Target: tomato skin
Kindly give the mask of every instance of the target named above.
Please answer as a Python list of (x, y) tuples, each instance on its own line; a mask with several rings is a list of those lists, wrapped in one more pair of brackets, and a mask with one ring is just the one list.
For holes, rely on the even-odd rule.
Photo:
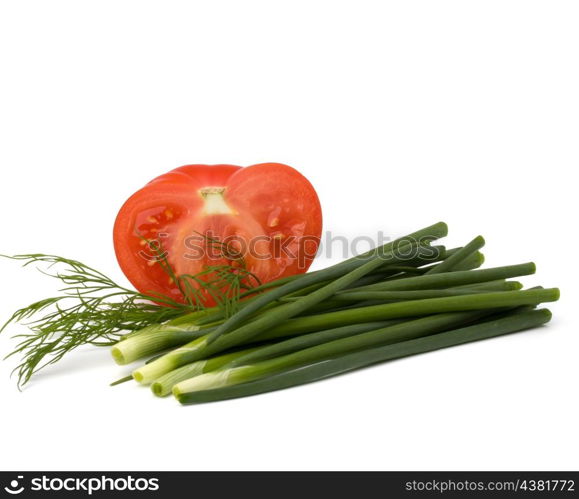
[[(305, 177), (289, 166), (277, 163), (264, 163), (243, 168), (235, 165), (184, 165), (152, 180), (128, 199), (121, 208), (115, 222), (113, 236), (116, 255), (122, 270), (136, 289), (142, 292), (161, 294), (179, 301), (184, 300), (181, 290), (154, 258), (149, 242), (157, 241), (176, 275), (195, 275), (209, 266), (238, 263), (219, 255), (210, 255), (208, 249), (200, 250), (207, 243), (199, 234), (230, 242), (241, 252), (246, 269), (253, 273), (263, 282), (307, 271), (318, 248), (322, 225), (321, 207), (315, 190)], [(206, 303), (211, 304), (212, 300), (206, 296)]]

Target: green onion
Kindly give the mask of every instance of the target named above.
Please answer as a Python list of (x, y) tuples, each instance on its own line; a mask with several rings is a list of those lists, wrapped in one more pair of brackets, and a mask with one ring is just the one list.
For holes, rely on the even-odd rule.
[[(430, 298), (446, 296), (453, 296), (465, 294), (473, 294), (486, 291), (497, 291), (518, 290), (522, 288), (522, 284), (517, 281), (498, 280), (485, 283), (474, 284), (443, 289), (420, 290), (398, 291), (347, 291), (337, 294), (329, 300), (323, 303), (329, 303), (335, 306), (341, 303), (352, 303), (365, 300), (392, 301), (403, 301), (424, 298)], [(288, 297), (280, 299), (282, 301), (295, 301), (298, 297)]]
[[(376, 255), (350, 272), (321, 288), (291, 303), (281, 306), (269, 311), (258, 317), (253, 321), (221, 339), (218, 344), (216, 352), (225, 350), (227, 344), (233, 346), (242, 344), (263, 331), (278, 324), (282, 321), (310, 308), (326, 299), (374, 269), (383, 264), (383, 255)], [(194, 353), (199, 357), (198, 350), (206, 347), (213, 333), (211, 333), (199, 342), (190, 343), (161, 358), (134, 371), (132, 376), (141, 383), (149, 383), (161, 375), (171, 370), (178, 365), (184, 365), (181, 361), (176, 365), (171, 364), (171, 359), (184, 358)], [(121, 357), (122, 351), (118, 346), (113, 351), (113, 357), (119, 362), (125, 362), (127, 357)], [(134, 353), (129, 348), (129, 354)], [(207, 348), (211, 348), (210, 344)]]
[(492, 287), (453, 288), (425, 290), (393, 291), (357, 291), (347, 292), (337, 295), (332, 299), (336, 301), (351, 302), (366, 300), (393, 301), (407, 301), (428, 298), (446, 297), (482, 293), (489, 291), (496, 291), (520, 289), (510, 281), (505, 281)]
[(140, 331), (139, 335), (132, 335), (114, 345), (110, 351), (116, 363), (120, 365), (125, 365), (163, 350), (181, 345), (197, 337), (203, 336), (211, 329), (191, 325), (185, 326), (176, 326), (169, 324), (159, 324), (161, 325), (150, 326)]
[(462, 262), (468, 257), (475, 253), (483, 247), (485, 243), (483, 236), (478, 236), (465, 246), (438, 265), (427, 272), (429, 274), (448, 272), (454, 269), (456, 265), (460, 264)]
[(173, 386), (182, 381), (198, 375), (218, 369), (228, 364), (238, 358), (249, 355), (259, 348), (256, 347), (228, 353), (204, 360), (197, 361), (174, 370), (158, 378), (155, 382), (151, 384), (151, 389), (154, 394), (160, 397), (166, 396), (170, 394)]
[(397, 320), (390, 321), (370, 322), (339, 327), (300, 336), (261, 347), (256, 347), (253, 352), (247, 354), (237, 358), (228, 363), (227, 367), (247, 364), (269, 359), (339, 339), (348, 337), (375, 330), (402, 322)]
[(486, 282), (476, 283), (472, 283), (470, 284), (457, 286), (449, 289), (471, 289), (475, 290), (482, 289), (494, 290), (498, 290), (498, 288), (505, 288), (502, 290), (518, 290), (523, 288), (522, 282), (516, 281), (508, 281), (504, 279), (499, 279)]
[(449, 289), (453, 289), (458, 290), (469, 289), (474, 292), (479, 290), (496, 291), (503, 290), (501, 291), (515, 290), (519, 290), (523, 288), (523, 284), (518, 281), (508, 281), (503, 279), (501, 280), (490, 281), (488, 282), (476, 283), (463, 286), (459, 286), (452, 288), (446, 288)]
[(381, 362), (409, 356), (503, 335), (539, 326), (548, 322), (551, 317), (550, 311), (545, 309), (530, 311), (514, 312), (500, 318), (454, 330), (371, 349), (361, 351), (310, 365), (248, 383), (207, 390), (182, 393), (179, 389), (175, 389), (175, 394), (180, 403), (185, 404), (208, 402), (247, 396), (283, 389), (308, 383)]
[(463, 260), (455, 264), (452, 269), (453, 272), (456, 271), (473, 270), (478, 268), (483, 265), (485, 261), (485, 257), (483, 253), (479, 251), (475, 251), (475, 252), (468, 256)]
[[(356, 262), (354, 269), (345, 274), (326, 285), (300, 298), (294, 302), (283, 305), (267, 312), (259, 316), (252, 321), (241, 326), (230, 334), (223, 336), (224, 331), (223, 326), (231, 321), (230, 319), (210, 333), (206, 339), (208, 348), (216, 340), (221, 338), (220, 351), (224, 345), (233, 345), (241, 344), (267, 329), (275, 326), (281, 322), (309, 309), (332, 296), (339, 291), (355, 282), (372, 271), (383, 265), (385, 260), (395, 260), (399, 257), (390, 254), (384, 255), (378, 253), (367, 259)], [(239, 315), (251, 308), (251, 304), (237, 314)]]
[(461, 312), (463, 313), (440, 314), (384, 327), (364, 333), (349, 336), (300, 350), (296, 352), (255, 363), (226, 368), (206, 373), (181, 382), (174, 387), (174, 393), (178, 394), (214, 388), (247, 382), (313, 362), (317, 362), (353, 351), (384, 344), (397, 342), (441, 331), (479, 319), (484, 314), (480, 312)]
[[(413, 258), (404, 261), (404, 266), (411, 267), (415, 270), (419, 267), (444, 260), (461, 248), (446, 249), (444, 245), (430, 246), (431, 251), (426, 254), (420, 253)], [(260, 293), (304, 277), (304, 274), (296, 274), (265, 283), (250, 289), (241, 294), (241, 298)], [(360, 285), (382, 281), (383, 279), (400, 273), (399, 266), (390, 265), (386, 268), (380, 269), (360, 279)], [(306, 294), (303, 292), (310, 292), (330, 282), (327, 280), (301, 289), (292, 293), (288, 293), (286, 296)], [(371, 251), (363, 255), (360, 255), (356, 258), (361, 258), (370, 256)], [(307, 275), (323, 272), (323, 270), (310, 272)]]
[[(348, 287), (357, 287), (375, 283), (394, 278), (404, 278), (410, 275), (421, 275), (425, 273), (429, 267), (423, 268), (425, 264), (437, 261), (441, 259), (439, 255), (433, 258), (429, 255), (434, 248), (442, 248), (439, 246), (418, 249), (418, 257), (412, 260), (404, 261), (405, 265), (393, 264), (386, 264), (375, 271), (369, 273)], [(330, 283), (332, 279), (322, 281), (293, 292), (286, 294), (281, 300), (288, 298), (297, 298), (310, 293)]]
[[(413, 317), (439, 313), (514, 307), (525, 305), (536, 305), (543, 302), (556, 301), (559, 297), (559, 289), (533, 289), (529, 290), (482, 293), (478, 294), (416, 300), (404, 302), (399, 302), (355, 308), (287, 320), (268, 332), (268, 336), (302, 334), (306, 332), (317, 331), (357, 323)], [(209, 346), (206, 337), (201, 337), (179, 348), (140, 368), (137, 375), (147, 383), (176, 368), (186, 364), (215, 354), (252, 338), (245, 337), (240, 340), (233, 334), (223, 337)], [(438, 277), (447, 274), (437, 274), (429, 277)], [(273, 310), (269, 314), (277, 312)]]
[[(274, 289), (268, 293), (260, 295), (248, 306), (242, 309), (230, 318), (212, 333), (209, 342), (213, 342), (221, 335), (231, 331), (241, 324), (253, 314), (269, 303), (290, 293), (320, 282), (338, 278), (360, 267), (366, 263), (366, 259), (376, 256), (384, 257), (389, 254), (393, 256), (395, 249), (399, 252), (418, 241), (425, 239), (431, 240), (443, 237), (447, 234), (448, 228), (445, 223), (440, 222), (409, 235), (386, 244), (379, 248), (365, 254), (360, 258), (355, 257), (323, 270), (305, 275), (298, 279), (292, 280)], [(370, 266), (369, 271), (377, 267)], [(363, 276), (366, 272), (358, 277)]]
[(446, 297), (399, 302), (355, 308), (298, 318), (286, 321), (270, 331), (268, 336), (289, 336), (348, 324), (426, 315), (436, 313), (511, 307), (523, 305), (535, 305), (543, 302), (556, 301), (559, 296), (559, 290), (555, 288), (517, 291), (511, 291), (484, 293), (451, 297)]
[(479, 270), (450, 272), (439, 274), (425, 275), (396, 280), (382, 282), (358, 288), (350, 288), (347, 292), (356, 290), (371, 291), (380, 290), (384, 291), (389, 290), (410, 290), (442, 288), (473, 284), (528, 275), (535, 273), (536, 267), (534, 263), (530, 262), (521, 264)]

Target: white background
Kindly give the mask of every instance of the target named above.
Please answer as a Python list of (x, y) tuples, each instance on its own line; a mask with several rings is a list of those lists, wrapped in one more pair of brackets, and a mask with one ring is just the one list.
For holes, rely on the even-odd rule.
[[(540, 272), (526, 283), (562, 287), (562, 301), (553, 305), (554, 322), (538, 330), (402, 360), (313, 385), (256, 397), (201, 406), (181, 407), (172, 399), (162, 400), (131, 384), (109, 389), (107, 383), (127, 371), (112, 363), (107, 350), (82, 350), (41, 374), (20, 394), (8, 376), (14, 362), (0, 362), (0, 469), (258, 470), (571, 469), (579, 468), (577, 326), (576, 205), (579, 123), (579, 7), (576, 2), (520, 1), (324, 1), (164, 2), (99, 1), (3, 2), (0, 8), (0, 200), (2, 253), (46, 252), (80, 259), (122, 281), (112, 250), (111, 229), (118, 208), (131, 193), (153, 177), (182, 164), (227, 162), (242, 165), (268, 161), (286, 162), (302, 171), (317, 188), (324, 208), (325, 229), (343, 235), (400, 235), (442, 219), (450, 223), (449, 245), (460, 245), (479, 233), (485, 235), (488, 266), (536, 260)], [(20, 306), (54, 293), (54, 282), (11, 261), (0, 261), (3, 319)], [(14, 344), (5, 332), (0, 339), (0, 351), (7, 354)]]

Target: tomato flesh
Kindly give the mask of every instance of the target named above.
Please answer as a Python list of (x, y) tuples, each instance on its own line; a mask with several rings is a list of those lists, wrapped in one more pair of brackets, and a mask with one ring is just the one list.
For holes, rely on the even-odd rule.
[[(184, 301), (182, 290), (159, 262), (159, 256), (165, 257), (176, 276), (195, 275), (210, 266), (243, 264), (245, 268), (263, 282), (307, 271), (318, 248), (322, 225), (321, 207), (315, 190), (306, 178), (289, 166), (276, 163), (264, 163), (243, 168), (232, 165), (185, 165), (154, 179), (130, 197), (119, 211), (114, 228), (114, 243), (116, 255), (122, 270), (137, 290), (146, 293), (162, 294), (178, 301)], [(221, 245), (209, 244), (207, 240), (225, 242), (228, 250), (235, 250), (242, 259), (223, 253)], [(206, 303), (212, 303), (211, 297), (206, 296)]]

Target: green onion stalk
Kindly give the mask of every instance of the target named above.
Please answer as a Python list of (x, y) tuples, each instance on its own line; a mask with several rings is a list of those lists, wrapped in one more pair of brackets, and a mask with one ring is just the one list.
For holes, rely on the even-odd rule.
[(227, 353), (204, 360), (197, 361), (186, 365), (172, 371), (160, 377), (151, 385), (151, 389), (154, 394), (160, 397), (166, 396), (170, 394), (174, 385), (180, 382), (195, 376), (218, 369), (230, 363), (236, 359), (244, 357), (259, 349), (259, 347), (255, 347)]
[(397, 323), (399, 321), (382, 321), (342, 327), (310, 334), (263, 346), (259, 346), (191, 363), (176, 369), (162, 376), (152, 383), (151, 388), (156, 395), (163, 396), (168, 395), (175, 384), (203, 373), (215, 370), (226, 365), (230, 367), (239, 364), (247, 364), (293, 352), (334, 340), (373, 330)]
[(482, 236), (478, 236), (465, 246), (453, 254), (438, 265), (429, 270), (426, 274), (441, 273), (448, 272), (453, 270), (465, 260), (475, 254), (484, 246), (485, 242), (484, 238)]
[(527, 262), (527, 263), (483, 269), (463, 271), (457, 271), (438, 274), (422, 275), (398, 280), (386, 281), (373, 284), (357, 288), (352, 288), (341, 292), (364, 291), (408, 290), (429, 289), (446, 288), (474, 284), (523, 276), (534, 274), (537, 268), (533, 262)]
[[(385, 256), (377, 254), (361, 264), (351, 271), (319, 289), (291, 303), (286, 304), (264, 313), (248, 324), (240, 328), (233, 333), (224, 337), (220, 342), (216, 352), (225, 350), (224, 343), (228, 343), (232, 346), (242, 344), (260, 332), (276, 325), (316, 305), (329, 298), (338, 291), (344, 288), (383, 264)], [(149, 383), (153, 381), (159, 376), (167, 372), (167, 355), (134, 371), (133, 375), (136, 380), (142, 383)], [(201, 343), (189, 344), (179, 348), (172, 353), (174, 357), (186, 357), (202, 346), (208, 345), (211, 337), (211, 332), (209, 335), (199, 339)], [(123, 356), (118, 344), (113, 351), (113, 357), (117, 360), (126, 361), (127, 356)]]
[(521, 283), (514, 281), (500, 281), (487, 286), (460, 287), (444, 289), (397, 291), (356, 291), (346, 292), (335, 295), (332, 299), (334, 303), (346, 303), (357, 302), (365, 300), (394, 301), (406, 301), (427, 298), (446, 297), (481, 293), (489, 291), (497, 291), (518, 290), (522, 287)]
[(382, 304), (362, 307), (293, 319), (285, 322), (277, 327), (271, 332), (277, 336), (290, 336), (347, 324), (419, 316), (437, 313), (512, 307), (527, 305), (537, 305), (544, 302), (556, 301), (559, 296), (559, 290), (555, 288), (549, 289), (536, 289), (482, 293), (450, 297), (444, 297)]
[[(559, 289), (540, 289), (483, 293), (468, 295), (434, 298), (384, 304), (350, 309), (303, 317), (291, 320), (282, 319), (276, 323), (271, 319), (269, 325), (268, 338), (279, 336), (287, 336), (365, 322), (407, 318), (449, 312), (472, 311), (532, 305), (557, 300), (559, 296)], [(252, 339), (254, 335), (242, 335), (241, 338), (232, 333), (221, 338), (209, 346), (205, 337), (201, 337), (174, 350), (135, 371), (134, 376), (147, 383), (170, 371), (188, 363), (205, 358)], [(259, 319), (245, 326), (260, 328)], [(428, 277), (439, 277), (446, 274), (438, 274)], [(264, 339), (263, 335), (257, 338)]]
[(457, 263), (453, 266), (452, 271), (474, 270), (478, 268), (483, 265), (485, 261), (485, 257), (483, 253), (479, 251), (476, 251), (470, 255), (463, 260)]
[[(299, 279), (294, 280), (275, 288), (268, 293), (260, 295), (246, 307), (228, 319), (214, 331), (208, 339), (210, 344), (222, 335), (231, 331), (239, 326), (255, 312), (271, 302), (288, 294), (319, 282), (336, 279), (320, 289), (327, 290), (348, 286), (365, 275), (375, 270), (386, 263), (400, 262), (409, 259), (403, 252), (414, 248), (413, 252), (421, 248), (420, 244), (425, 240), (429, 242), (447, 235), (449, 229), (445, 223), (440, 222), (386, 244), (359, 257), (351, 258), (328, 268), (314, 273), (305, 274)], [(316, 298), (311, 298), (317, 291), (307, 295), (312, 304), (317, 303)], [(322, 293), (314, 296), (319, 297), (326, 293)], [(361, 271), (357, 272), (360, 267)]]
[[(389, 264), (363, 277), (352, 286), (359, 286), (379, 282), (394, 276), (401, 277), (406, 277), (410, 274), (421, 274), (427, 271), (431, 264), (439, 262), (449, 257), (461, 248), (446, 249), (444, 245), (433, 245), (428, 252), (419, 252), (412, 258), (398, 265)], [(241, 304), (247, 303), (256, 296), (251, 296), (280, 286), (288, 282), (303, 278), (305, 274), (296, 274), (265, 283), (247, 290), (240, 295), (240, 298), (245, 300)], [(297, 291), (290, 293), (285, 296), (296, 296), (306, 294), (328, 283), (330, 279), (303, 288)], [(466, 265), (475, 265), (480, 266), (484, 260), (480, 251), (476, 263), (472, 260)], [(307, 275), (323, 272), (325, 269), (309, 272)], [(226, 318), (222, 313), (220, 318)]]
[[(459, 271), (448, 273), (411, 277), (402, 280), (385, 282), (356, 288), (351, 288), (337, 293), (334, 298), (339, 298), (341, 294), (348, 295), (346, 293), (396, 290), (401, 291), (408, 290), (435, 289), (466, 286), (472, 288), (504, 282), (504, 279), (533, 274), (536, 269), (534, 262), (517, 265), (505, 266), (473, 271)], [(167, 327), (161, 325), (153, 328), (145, 334), (133, 336), (116, 344), (112, 349), (113, 358), (120, 364), (127, 364), (139, 359), (167, 349), (193, 342), (195, 347), (204, 339), (205, 331), (198, 326), (183, 326), (179, 328)], [(273, 328), (267, 333), (261, 334), (260, 339), (269, 339), (299, 334), (327, 328), (320, 327), (314, 318), (299, 318), (290, 320), (286, 324)], [(322, 320), (326, 317), (322, 313)]]
[(174, 394), (181, 404), (191, 404), (209, 402), (254, 395), (294, 387), (348, 372), (378, 363), (446, 348), (499, 336), (539, 326), (548, 322), (551, 317), (550, 311), (545, 309), (527, 311), (513, 312), (503, 317), (457, 329), (428, 336), (355, 352), (276, 374), (251, 382), (198, 391), (185, 392), (182, 387), (175, 389)]
[[(277, 325), (311, 308), (329, 298), (336, 293), (382, 265), (385, 260), (393, 260), (398, 258), (391, 254), (384, 255), (378, 253), (365, 260), (358, 260), (353, 270), (309, 294), (304, 296), (293, 302), (282, 305), (257, 316), (254, 320), (241, 326), (233, 332), (222, 337), (218, 336), (219, 341), (215, 343), (211, 341), (216, 332), (220, 331), (221, 325), (208, 335), (183, 346), (168, 355), (137, 370), (133, 374), (136, 379), (143, 383), (149, 383), (159, 376), (183, 364), (171, 365), (174, 359), (196, 357), (187, 361), (198, 360), (237, 345), (246, 343), (260, 333)], [(228, 322), (252, 308), (253, 303), (258, 302), (259, 298), (243, 309), (227, 321)], [(275, 289), (270, 294), (276, 293)]]
[(182, 326), (165, 323), (166, 324), (155, 325), (142, 329), (138, 335), (132, 335), (123, 339), (112, 347), (111, 352), (113, 358), (118, 365), (125, 365), (140, 359), (170, 348), (174, 348), (190, 341), (194, 338), (203, 337), (212, 328), (193, 325), (184, 325)]
[(474, 311), (443, 314), (439, 314), (384, 327), (360, 334), (337, 339), (292, 353), (261, 361), (243, 365), (227, 366), (221, 369), (191, 378), (178, 384), (173, 388), (176, 394), (209, 389), (248, 382), (280, 372), (354, 351), (386, 344), (398, 342), (446, 330), (475, 321), (489, 314), (489, 312)]

